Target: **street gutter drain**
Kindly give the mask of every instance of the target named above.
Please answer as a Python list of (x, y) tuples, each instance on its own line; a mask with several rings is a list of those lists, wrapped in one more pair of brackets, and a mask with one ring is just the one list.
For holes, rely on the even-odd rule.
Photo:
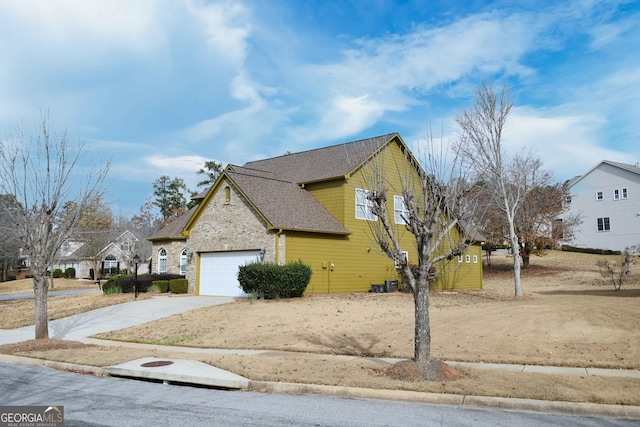
[(173, 361), (154, 361), (150, 362), (144, 363), (139, 366), (143, 367), (159, 367), (166, 366), (170, 365), (174, 363)]

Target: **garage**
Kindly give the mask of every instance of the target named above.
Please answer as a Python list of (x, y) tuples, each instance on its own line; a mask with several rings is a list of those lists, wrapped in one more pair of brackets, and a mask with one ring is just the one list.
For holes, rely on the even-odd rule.
[(204, 253), (200, 254), (199, 285), (199, 295), (214, 296), (240, 296), (245, 295), (240, 288), (237, 276), (239, 266), (254, 262), (260, 259), (260, 250), (254, 251), (245, 251), (223, 252)]

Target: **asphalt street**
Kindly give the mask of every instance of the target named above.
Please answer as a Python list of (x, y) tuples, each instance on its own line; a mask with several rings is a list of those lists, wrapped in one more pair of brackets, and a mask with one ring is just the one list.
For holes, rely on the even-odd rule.
[(615, 419), (482, 409), (470, 409), (426, 404), (305, 395), (301, 396), (199, 388), (108, 377), (99, 377), (54, 370), (46, 367), (0, 363), (0, 405), (56, 405), (64, 407), (65, 427), (148, 426), (166, 426), (187, 425), (191, 427), (206, 426), (399, 426), (407, 427), (414, 426), (520, 426), (524, 427), (555, 426), (638, 426), (637, 422)]

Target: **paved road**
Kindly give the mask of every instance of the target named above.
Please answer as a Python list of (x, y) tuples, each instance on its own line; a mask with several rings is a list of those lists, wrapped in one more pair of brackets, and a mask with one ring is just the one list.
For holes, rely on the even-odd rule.
[[(48, 297), (54, 297), (65, 296), (84, 293), (100, 291), (96, 288), (84, 289), (52, 291), (48, 291)], [(31, 299), (35, 298), (33, 292), (29, 293), (19, 294), (0, 294), (0, 301), (7, 301), (18, 300)]]
[(638, 426), (636, 421), (489, 410), (478, 410), (420, 404), (365, 400), (356, 400), (314, 396), (300, 396), (247, 392), (237, 392), (180, 386), (78, 374), (53, 370), (45, 367), (0, 363), (0, 405), (64, 405), (65, 427), (146, 426), (301, 426), (451, 426), (584, 426)]

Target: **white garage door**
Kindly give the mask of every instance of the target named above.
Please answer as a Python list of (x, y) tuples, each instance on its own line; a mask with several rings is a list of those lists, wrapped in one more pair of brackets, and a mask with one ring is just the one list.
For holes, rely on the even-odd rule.
[(244, 295), (237, 279), (237, 275), (239, 266), (258, 261), (260, 255), (260, 251), (241, 251), (239, 252), (226, 252), (206, 253), (200, 254), (199, 295), (220, 296), (239, 296)]

